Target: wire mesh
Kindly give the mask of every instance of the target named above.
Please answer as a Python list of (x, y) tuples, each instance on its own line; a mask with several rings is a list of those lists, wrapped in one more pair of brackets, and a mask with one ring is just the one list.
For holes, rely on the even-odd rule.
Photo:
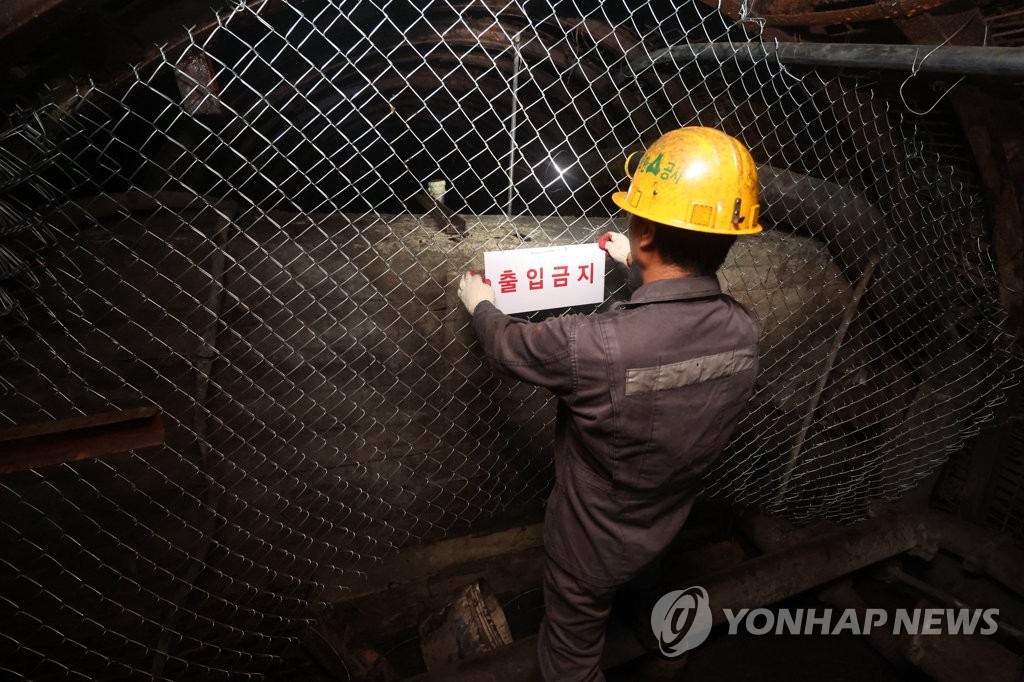
[[(297, 638), (328, 591), (353, 584), (383, 556), (416, 542), (533, 515), (550, 490), (553, 405), (544, 393), (490, 374), (453, 290), (459, 272), (481, 268), (484, 250), (593, 241), (604, 230), (624, 228), (607, 196), (623, 183), (623, 158), (673, 127), (698, 124), (721, 128), (745, 141), (760, 165), (764, 234), (738, 242), (719, 276), (728, 291), (758, 312), (764, 329), (757, 393), (732, 443), (707, 476), (707, 497), (784, 512), (792, 518), (860, 519), (869, 498), (892, 499), (938, 468), (988, 417), (1015, 365), (1003, 332), (981, 201), (961, 141), (943, 107), (923, 115), (887, 80), (785, 68), (776, 61), (646, 60), (662, 47), (760, 38), (755, 20), (737, 26), (697, 2), (625, 4), (335, 2), (286, 0), (240, 4), (116, 82), (51, 94), (42, 106), (13, 112), (0, 139), (0, 424), (21, 424), (142, 404), (160, 406), (169, 430), (164, 448), (2, 477), (2, 671), (30, 679), (190, 678), (257, 677), (297, 665)], [(626, 296), (623, 273), (611, 274), (607, 304)], [(445, 180), (443, 204), (425, 194), (428, 181)], [(863, 303), (851, 308), (852, 288), (870, 274)], [(837, 341), (844, 314), (852, 321)]]

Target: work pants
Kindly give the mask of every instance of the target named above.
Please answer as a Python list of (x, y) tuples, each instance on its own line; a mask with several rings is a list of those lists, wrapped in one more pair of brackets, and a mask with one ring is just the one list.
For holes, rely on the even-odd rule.
[(590, 584), (564, 569), (550, 557), (546, 555), (543, 574), (545, 614), (538, 637), (538, 655), (540, 668), (544, 682), (603, 682), (605, 678), (600, 667), (608, 620), (616, 587), (601, 587)]

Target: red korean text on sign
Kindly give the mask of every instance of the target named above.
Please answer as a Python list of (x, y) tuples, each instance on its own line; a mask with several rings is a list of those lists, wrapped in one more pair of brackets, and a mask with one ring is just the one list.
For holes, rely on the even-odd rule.
[(511, 270), (505, 269), (507, 270), (502, 271), (499, 278), (499, 283), (500, 289), (503, 294), (515, 293), (517, 289), (517, 284), (518, 280), (515, 273)]
[(579, 275), (576, 281), (588, 281), (593, 284), (594, 280), (594, 267), (593, 263), (583, 265), (579, 265)]
[(564, 265), (554, 266), (553, 282), (553, 286), (557, 288), (560, 287), (567, 287), (569, 276), (569, 267)]
[(528, 269), (527, 276), (529, 283), (529, 289), (534, 290), (543, 289), (543, 268)]

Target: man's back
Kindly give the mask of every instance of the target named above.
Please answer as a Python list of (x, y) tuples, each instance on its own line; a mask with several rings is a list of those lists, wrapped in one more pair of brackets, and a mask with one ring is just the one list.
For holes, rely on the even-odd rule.
[(581, 422), (581, 445), (599, 457), (599, 465), (620, 490), (638, 492), (664, 490), (688, 481), (719, 453), (749, 397), (757, 367), (758, 326), (752, 315), (736, 301), (721, 293), (715, 277), (661, 280), (641, 287), (626, 306), (608, 315), (596, 316), (582, 326), (591, 333), (579, 332), (576, 352), (580, 369), (579, 389), (571, 407), (575, 421)]
[(752, 392), (757, 368), (758, 326), (751, 313), (721, 291), (714, 276), (663, 280), (640, 287), (627, 305), (611, 313), (575, 319), (570, 351), (576, 375), (575, 390), (561, 397), (556, 442), (557, 485), (548, 504), (545, 535), (550, 554), (563, 565), (605, 585), (622, 583), (665, 548), (681, 527), (698, 492), (698, 477), (722, 451)]

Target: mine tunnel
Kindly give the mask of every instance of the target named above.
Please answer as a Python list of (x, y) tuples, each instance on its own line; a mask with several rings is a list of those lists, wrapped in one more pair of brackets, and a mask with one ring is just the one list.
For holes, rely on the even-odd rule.
[[(520, 283), (543, 282), (541, 259), (583, 253), (602, 274), (585, 300), (541, 292), (513, 313), (524, 330), (586, 325), (634, 310), (650, 280), (636, 221), (611, 198), (644, 176), (672, 177), (651, 155), (666, 133), (717, 130), (750, 155), (756, 208), (715, 274), (721, 293), (756, 319), (756, 367), (718, 375), (671, 348), (645, 348), (674, 373), (657, 375), (651, 393), (691, 390), (694, 412), (721, 398), (720, 383), (749, 375), (748, 394), (703, 422), (653, 401), (644, 419), (724, 435), (698, 459), (683, 440), (667, 440), (674, 475), (686, 490), (664, 513), (685, 521), (642, 569), (603, 588), (607, 619), (598, 646), (604, 678), (618, 680), (1020, 680), (1024, 674), (1024, 397), (1020, 387), (1024, 287), (1024, 10), (1014, 0), (8, 0), (0, 7), (0, 672), (5, 680), (599, 680), (551, 673), (555, 496), (567, 486), (565, 438), (596, 443), (581, 456), (600, 503), (639, 499), (621, 473), (624, 431), (613, 430), (607, 470), (596, 451), (606, 425), (567, 419), (585, 368), (572, 364), (572, 391), (545, 388), (501, 371), (484, 335), (480, 306), (503, 321), (507, 298), (468, 307), (467, 272), (484, 273), (494, 297), (511, 281), (489, 258), (524, 262)], [(635, 526), (628, 552), (581, 535), (570, 540), (625, 556), (649, 545), (660, 519)], [(621, 265), (603, 235), (622, 232), (631, 266)], [(627, 377), (608, 372), (611, 410)], [(578, 661), (582, 650), (564, 644), (557, 655)], [(665, 488), (645, 489), (643, 500), (664, 499)]]

